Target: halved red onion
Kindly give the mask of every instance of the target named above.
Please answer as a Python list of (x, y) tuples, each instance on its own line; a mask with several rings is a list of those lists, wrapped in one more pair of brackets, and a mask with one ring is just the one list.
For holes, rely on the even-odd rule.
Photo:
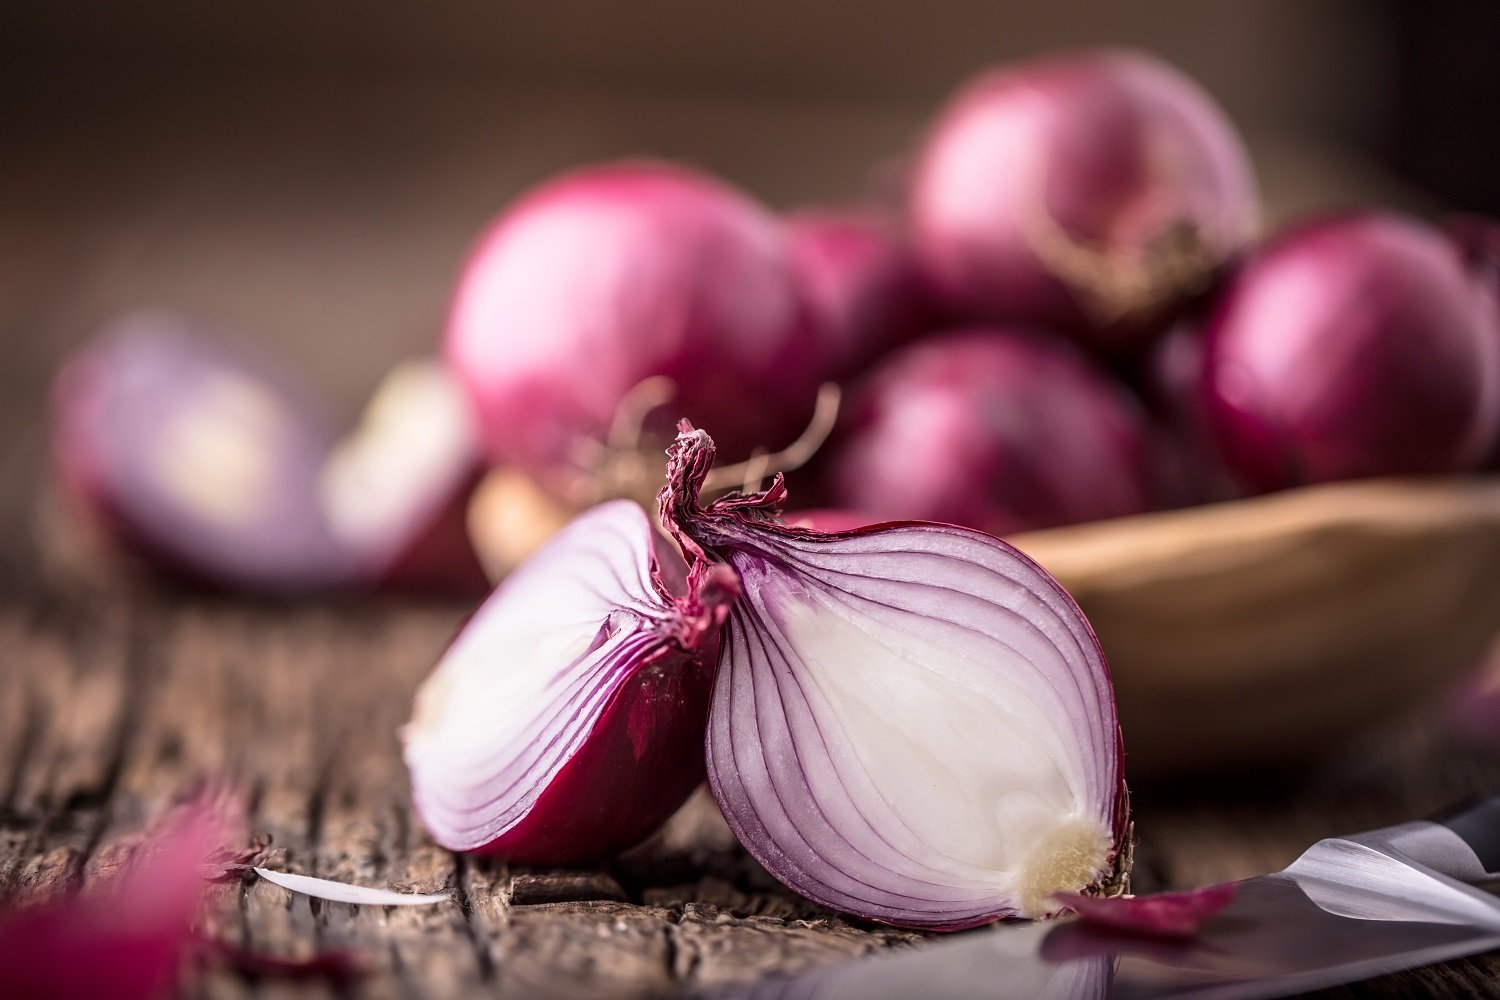
[(781, 525), (774, 516), (786, 493), (780, 478), (761, 495), (730, 495), (703, 508), (698, 495), (715, 455), (710, 437), (685, 424), (670, 454), (668, 483), (659, 498), (663, 519), (695, 564), (726, 565), (743, 584), (725, 625), (707, 740), (708, 774), (715, 797), (741, 843), (770, 873), (801, 894), (840, 911), (905, 926), (952, 930), (1010, 916), (1039, 917), (1054, 911), (1053, 892), (1090, 892), (1120, 875), (1128, 809), (1113, 691), (1104, 657), (1082, 612), (1049, 574), (1008, 544), (979, 532), (946, 525), (901, 523), (831, 534)]
[(1354, 212), (1311, 220), (1275, 236), (1239, 270), (1209, 316), (1201, 390), (1212, 430), (1230, 468), (1246, 486), (1261, 490), (1367, 476), (1459, 471), (1476, 467), (1488, 456), (1500, 427), (1500, 314), (1492, 287), (1451, 240), (1418, 220), (1380, 212)]
[(1183, 297), (1203, 288), (1210, 273), (1253, 236), (1258, 210), (1255, 180), (1246, 149), (1223, 112), (1194, 81), (1154, 57), (1130, 51), (1100, 50), (1037, 59), (987, 73), (966, 86), (943, 112), (921, 151), (910, 199), (910, 225), (920, 261), (940, 300), (968, 318), (1023, 322), (1076, 332), (1090, 343), (1111, 348), (1152, 331)]
[(795, 268), (812, 316), (815, 352), (823, 379), (840, 379), (853, 374), (887, 349), (919, 332), (923, 315), (921, 286), (914, 259), (889, 222), (870, 211), (806, 209), (788, 215), (785, 223)]
[(334, 441), (333, 430), (312, 398), (260, 359), (208, 337), (176, 315), (143, 312), (116, 321), (72, 356), (58, 377), (53, 390), (53, 448), (62, 479), (104, 527), (107, 536), (154, 563), (203, 583), (272, 591), (306, 590), (348, 584), (360, 578), (359, 561), (334, 536), (322, 515), (318, 493), (322, 464)]
[(607, 857), (645, 838), (679, 806), (703, 777), (701, 747), (720, 625), (736, 585), (729, 571), (700, 564), (690, 574), (663, 538), (661, 547), (642, 508), (622, 499), (598, 506), (578, 516), (501, 585), (464, 627), (418, 693), (413, 718), (402, 731), (416, 809), (436, 841), (449, 849), (489, 853), (522, 863), (574, 863)]
[(930, 336), (889, 356), (855, 389), (824, 459), (826, 501), (834, 506), (880, 518), (926, 519), (964, 525), (998, 534), (1142, 512), (1155, 506), (1155, 466), (1145, 415), (1128, 391), (1067, 342), (1021, 328), (977, 327)]
[[(486, 444), (495, 459), (514, 466), (569, 500), (630, 493), (609, 482), (613, 427), (644, 431), (653, 467), (644, 473), (647, 497), (660, 479), (660, 454), (679, 415), (724, 426), (725, 448), (742, 457), (756, 447), (777, 448), (793, 439), (811, 415), (819, 373), (806, 354), (808, 320), (782, 229), (774, 217), (745, 194), (700, 172), (663, 163), (629, 162), (580, 169), (541, 185), (513, 204), (478, 242), (457, 285), (446, 332), (445, 357), (475, 402)], [(650, 408), (637, 398), (646, 384), (654, 386), (647, 403), (671, 404)]]

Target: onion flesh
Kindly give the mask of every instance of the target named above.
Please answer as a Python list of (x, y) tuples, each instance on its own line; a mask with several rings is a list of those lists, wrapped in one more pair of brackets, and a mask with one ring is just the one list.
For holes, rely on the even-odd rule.
[(750, 853), (788, 887), (834, 909), (903, 926), (950, 930), (1012, 916), (1037, 917), (1055, 911), (1054, 892), (1094, 891), (1119, 875), (1127, 810), (1113, 693), (1104, 658), (1081, 611), (1045, 571), (998, 538), (950, 525), (901, 523), (831, 534), (789, 527), (774, 520), (786, 492), (779, 478), (763, 495), (732, 495), (703, 508), (697, 497), (715, 452), (708, 436), (685, 425), (672, 451), (668, 484), (660, 496), (663, 518), (695, 565), (728, 565), (741, 581), (742, 596), (730, 609), (723, 636), (707, 741), (709, 782), (729, 824)]
[(1071, 345), (1025, 329), (976, 327), (930, 336), (889, 356), (856, 387), (825, 459), (825, 493), (830, 505), (880, 518), (908, 518), (950, 522), (998, 534), (1137, 513), (1153, 508), (1157, 498), (1154, 458), (1145, 415), (1133, 398)]
[(1202, 289), (1211, 273), (1253, 236), (1258, 210), (1254, 176), (1245, 147), (1222, 111), (1191, 79), (1153, 57), (1130, 51), (1100, 50), (1039, 59), (990, 72), (970, 83), (944, 110), (921, 151), (908, 206), (914, 245), (932, 290), (955, 314), (974, 319), (1023, 322), (1072, 331), (1094, 346), (1116, 348), (1154, 332), (1184, 298)]
[(1214, 438), (1233, 474), (1250, 489), (1268, 490), (1310, 483), (1383, 475), (1452, 472), (1475, 468), (1489, 455), (1500, 426), (1500, 313), (1487, 280), (1471, 271), (1460, 249), (1438, 232), (1413, 219), (1377, 212), (1359, 212), (1311, 220), (1274, 238), (1240, 269), (1207, 320), (1207, 343), (1201, 390)]
[(719, 627), (735, 584), (723, 571), (701, 566), (690, 575), (668, 547), (655, 547), (647, 516), (634, 502), (619, 500), (600, 505), (578, 516), (500, 586), (458, 635), (418, 694), (414, 716), (402, 732), (416, 809), (437, 843), (454, 850), (481, 852), (524, 863), (566, 864), (607, 858), (644, 838), (676, 809), (703, 777), (701, 746)]

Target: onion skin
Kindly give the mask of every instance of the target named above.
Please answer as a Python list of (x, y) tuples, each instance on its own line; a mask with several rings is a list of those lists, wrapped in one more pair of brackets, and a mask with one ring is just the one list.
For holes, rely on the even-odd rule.
[(444, 356), (473, 401), (489, 453), (570, 499), (597, 477), (601, 451), (630, 391), (652, 376), (665, 376), (676, 388), (669, 405), (647, 416), (645, 445), (669, 442), (673, 429), (664, 412), (723, 424), (727, 449), (746, 455), (755, 447), (777, 448), (794, 438), (811, 414), (818, 372), (804, 358), (809, 325), (783, 230), (776, 219), (744, 194), (704, 174), (662, 163), (626, 162), (581, 169), (543, 184), (512, 205), (481, 238), (464, 267), (450, 308)]
[(1500, 423), (1500, 330), (1491, 289), (1467, 268), (1462, 252), (1438, 232), (1417, 221), (1386, 213), (1360, 212), (1317, 219), (1278, 235), (1242, 266), (1208, 318), (1202, 390), (1205, 409), (1220, 450), (1234, 475), (1249, 489), (1264, 491), (1310, 483), (1385, 475), (1453, 472), (1476, 468), (1491, 451)]
[(1076, 894), (1059, 894), (1056, 898), (1078, 914), (1080, 921), (1088, 927), (1141, 937), (1176, 939), (1190, 938), (1197, 934), (1202, 923), (1227, 907), (1237, 894), (1238, 883), (1226, 883), (1202, 888), (1140, 896), (1093, 897)]
[(1070, 345), (1020, 328), (974, 327), (933, 335), (890, 356), (856, 388), (827, 455), (824, 492), (830, 505), (881, 519), (921, 519), (962, 525), (997, 534), (1138, 513), (1155, 506), (1154, 459), (1144, 414), (1129, 394)]
[(823, 378), (836, 381), (856, 373), (889, 348), (919, 332), (924, 316), (920, 278), (911, 255), (889, 222), (870, 212), (806, 209), (789, 215), (785, 223), (799, 282), (811, 311)]
[[(671, 549), (656, 545), (644, 512), (631, 501), (617, 500), (582, 513), (510, 577), (466, 625), (418, 696), (416, 712), (403, 734), (415, 808), (435, 840), (444, 847), (530, 864), (578, 864), (606, 859), (644, 839), (679, 807), (703, 778), (702, 742), (720, 625), (738, 586), (725, 570), (701, 565), (690, 573)], [(543, 686), (494, 687), (506, 671), (532, 670)], [(550, 651), (543, 660), (528, 661), (527, 636)], [(548, 632), (527, 632), (532, 614), (563, 616), (542, 622)]]
[(1192, 80), (1149, 55), (1123, 50), (1099, 50), (1039, 59), (986, 73), (964, 88), (943, 111), (921, 150), (909, 201), (909, 229), (933, 294), (959, 317), (1028, 323), (1072, 332), (1096, 348), (1119, 349), (1154, 333), (1186, 297), (1202, 290), (1212, 272), (1252, 237), (1259, 203), (1249, 156), (1226, 116)]
[[(844, 722), (824, 731), (813, 703), (827, 701), (827, 693), (808, 694), (828, 679), (789, 637), (790, 605), (816, 606), (815, 591), (838, 592), (871, 614), (923, 625), (964, 643), (962, 650), (931, 643), (921, 648), (939, 658), (971, 655), (970, 642), (1001, 642), (1039, 676), (1044, 669), (1026, 655), (1045, 646), (1051, 668), (1066, 664), (1070, 679), (1050, 678), (1052, 695), (1079, 729), (1063, 734), (1033, 733), (1040, 746), (1077, 736), (1069, 752), (1082, 755), (1049, 762), (1061, 772), (1076, 764), (1085, 771), (1070, 794), (1068, 824), (1080, 808), (1108, 843), (1098, 845), (1097, 866), (1063, 876), (1045, 864), (1049, 877), (1082, 878), (1072, 889), (1093, 893), (1127, 876), (1130, 807), (1122, 769), (1123, 750), (1106, 663), (1091, 630), (1072, 599), (1034, 561), (998, 539), (951, 525), (899, 521), (835, 533), (782, 525), (776, 516), (787, 494), (780, 475), (764, 494), (726, 496), (704, 508), (697, 498), (714, 458), (712, 441), (685, 421), (670, 455), (668, 483), (658, 498), (663, 520), (693, 565), (730, 567), (743, 587), (725, 625), (707, 739), (709, 784), (729, 825), (752, 856), (785, 885), (827, 907), (899, 926), (949, 932), (1007, 917), (1044, 915), (1047, 895), (1032, 903), (963, 879), (971, 858), (910, 852), (921, 837), (913, 828), (899, 829), (895, 802), (884, 801), (888, 814), (868, 812), (870, 772)], [(1036, 856), (1024, 849), (1007, 885), (1024, 894)], [(997, 615), (1016, 631), (999, 640), (989, 615)], [(988, 605), (1001, 575), (1005, 578), (1003, 604)], [(956, 734), (934, 733), (922, 752)], [(895, 676), (883, 672), (876, 684), (892, 688)], [(961, 583), (952, 574), (958, 564), (969, 571)], [(1017, 760), (1028, 751), (1002, 743)], [(755, 688), (769, 682), (774, 690), (763, 697)], [(1069, 835), (1078, 829), (1064, 824), (1053, 829)], [(1060, 845), (1044, 838), (1044, 854)], [(952, 602), (934, 614), (933, 601)], [(937, 565), (950, 575), (934, 580)]]
[(183, 963), (198, 942), (193, 927), (210, 892), (211, 873), (223, 860), (223, 846), (230, 841), (240, 818), (205, 798), (181, 809), (119, 872), (80, 891), (63, 891), (29, 906), (0, 910), (0, 995), (35, 1000), (76, 1000), (87, 997), (147, 1000), (174, 995), (180, 985)]

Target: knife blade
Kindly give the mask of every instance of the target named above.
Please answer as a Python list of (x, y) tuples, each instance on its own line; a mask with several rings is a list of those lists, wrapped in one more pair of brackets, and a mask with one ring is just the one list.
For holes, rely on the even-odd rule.
[(1133, 1000), (1164, 997), (1222, 1000), (1256, 1000), (1336, 985), (1500, 948), (1500, 900), (1482, 886), (1500, 886), (1500, 795), (1470, 803), (1430, 819), (1318, 842), (1284, 870), (1240, 881), (1231, 904), (1205, 922), (1196, 936), (1181, 941), (1121, 935), (1071, 919), (1019, 926), (1000, 926), (936, 944), (742, 986), (716, 995), (737, 1000), (837, 1000), (842, 998), (971, 997), (992, 995)]

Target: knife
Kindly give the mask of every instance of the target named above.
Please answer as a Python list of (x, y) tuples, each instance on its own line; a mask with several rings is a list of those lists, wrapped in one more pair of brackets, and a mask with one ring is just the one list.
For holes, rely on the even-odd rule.
[(1282, 871), (1241, 880), (1229, 906), (1205, 921), (1196, 935), (1183, 941), (1134, 937), (1099, 929), (1073, 919), (989, 929), (914, 950), (878, 956), (731, 989), (716, 996), (745, 1000), (1012, 996), (1056, 998), (1266, 998), (1331, 986), (1500, 948), (1500, 899), (1485, 888), (1500, 892), (1500, 795), (1472, 802), (1425, 820), (1318, 842)]

